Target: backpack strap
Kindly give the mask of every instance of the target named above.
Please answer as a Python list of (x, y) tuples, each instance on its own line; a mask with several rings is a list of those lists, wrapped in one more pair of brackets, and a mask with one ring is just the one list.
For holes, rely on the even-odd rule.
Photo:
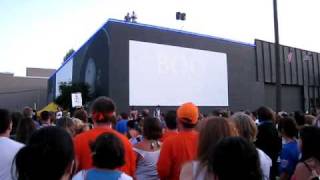
[(307, 168), (311, 173), (312, 171), (312, 170), (310, 166), (304, 161), (303, 162), (303, 163)]
[(319, 176), (316, 170), (313, 170), (304, 160), (303, 162), (304, 164), (311, 173), (311, 180), (320, 180)]

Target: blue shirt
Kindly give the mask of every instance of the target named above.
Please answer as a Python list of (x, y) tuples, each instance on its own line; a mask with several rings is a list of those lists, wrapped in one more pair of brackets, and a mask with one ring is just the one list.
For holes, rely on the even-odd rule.
[(119, 132), (123, 134), (126, 134), (128, 130), (127, 124), (128, 120), (124, 119), (122, 119), (118, 121), (116, 125), (116, 130)]
[(120, 178), (121, 174), (121, 172), (117, 171), (113, 170), (115, 171), (110, 170), (112, 171), (107, 171), (92, 169), (88, 170), (87, 173), (86, 180), (107, 180), (105, 179), (112, 180), (118, 180)]
[(280, 174), (283, 173), (288, 173), (289, 175), (289, 177), (291, 177), (299, 160), (300, 151), (299, 150), (298, 144), (296, 140), (283, 144), (281, 153), (280, 154)]

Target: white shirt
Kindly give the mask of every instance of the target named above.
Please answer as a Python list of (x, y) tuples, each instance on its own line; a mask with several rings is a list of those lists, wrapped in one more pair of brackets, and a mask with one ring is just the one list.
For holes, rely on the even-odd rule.
[(12, 140), (6, 137), (0, 137), (0, 150), (1, 148), (0, 157), (0, 179), (3, 180), (12, 180), (11, 171), (13, 160), (16, 154), (24, 145), (15, 141)]
[(270, 169), (272, 165), (272, 161), (270, 157), (265, 153), (261, 150), (257, 148), (258, 156), (259, 154), (260, 163), (260, 167), (262, 172), (263, 178), (265, 180), (269, 180), (270, 173)]

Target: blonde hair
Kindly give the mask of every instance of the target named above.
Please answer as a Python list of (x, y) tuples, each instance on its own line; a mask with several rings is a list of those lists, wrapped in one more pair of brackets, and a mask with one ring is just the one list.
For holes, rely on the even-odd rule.
[(251, 142), (255, 141), (257, 133), (257, 127), (255, 123), (252, 118), (248, 115), (244, 113), (240, 112), (238, 112), (231, 116), (231, 119), (234, 123), (237, 129), (240, 136), (250, 141)]

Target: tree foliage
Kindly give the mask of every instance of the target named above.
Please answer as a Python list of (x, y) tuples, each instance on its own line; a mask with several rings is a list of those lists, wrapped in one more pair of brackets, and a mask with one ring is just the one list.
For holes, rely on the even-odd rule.
[(89, 92), (90, 88), (88, 84), (84, 83), (61, 83), (59, 87), (60, 93), (60, 94), (54, 101), (54, 102), (65, 110), (69, 110), (72, 109), (72, 103), (71, 94), (77, 92), (81, 92), (82, 96), (82, 103), (85, 104), (89, 101), (90, 101), (92, 97), (90, 96)]
[(63, 63), (64, 62), (76, 51), (74, 49), (70, 49), (66, 54), (63, 59)]

